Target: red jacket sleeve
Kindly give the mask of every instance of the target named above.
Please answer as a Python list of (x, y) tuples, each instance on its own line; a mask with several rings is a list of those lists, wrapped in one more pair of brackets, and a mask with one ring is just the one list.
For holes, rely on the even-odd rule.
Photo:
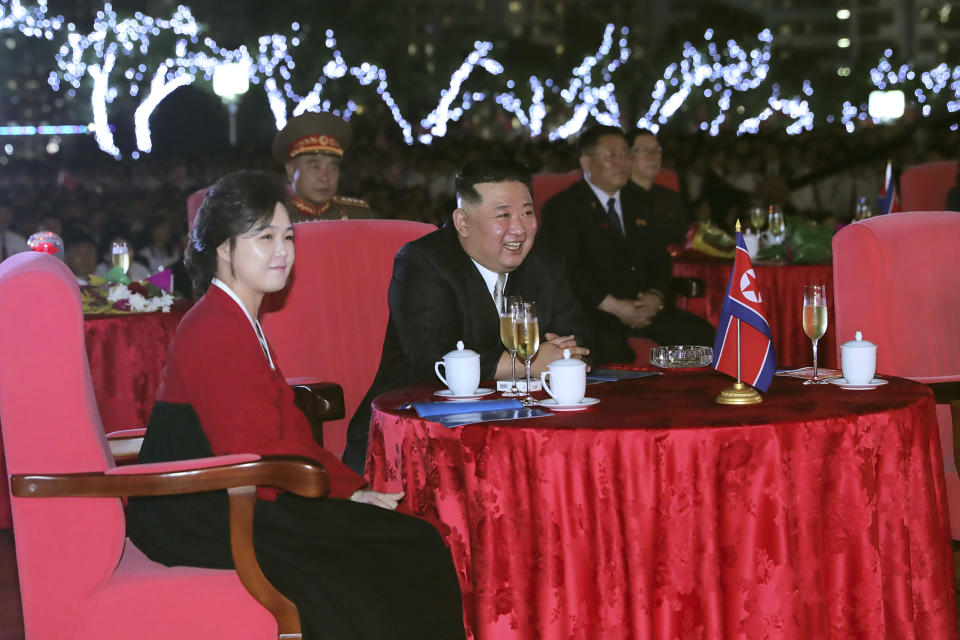
[[(248, 320), (236, 303), (219, 290), (212, 287), (181, 324), (169, 354), (162, 387), (158, 398), (173, 402), (189, 402), (195, 409), (214, 454), (253, 453), (264, 455), (301, 455), (317, 460), (326, 468), (331, 480), (330, 497), (347, 497), (366, 484), (365, 480), (347, 467), (331, 452), (321, 447), (314, 441), (306, 418), (294, 404), (294, 394), (283, 378), (280, 370), (271, 369)], [(277, 492), (261, 491), (263, 497), (275, 496)]]

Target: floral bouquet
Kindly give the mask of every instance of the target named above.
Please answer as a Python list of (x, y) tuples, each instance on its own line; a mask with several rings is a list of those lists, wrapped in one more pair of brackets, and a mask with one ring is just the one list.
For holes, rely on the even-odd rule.
[(132, 283), (119, 267), (115, 267), (105, 277), (91, 276), (88, 284), (80, 287), (81, 299), (84, 313), (121, 313), (162, 311), (169, 312), (174, 300), (172, 293), (172, 278), (169, 270), (160, 272), (143, 281)]

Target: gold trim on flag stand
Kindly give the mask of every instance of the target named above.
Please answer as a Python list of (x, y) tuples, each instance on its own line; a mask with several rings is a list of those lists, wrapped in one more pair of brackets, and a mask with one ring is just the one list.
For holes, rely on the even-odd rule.
[[(763, 398), (757, 390), (741, 381), (741, 355), (740, 332), (740, 319), (737, 317), (737, 380), (733, 385), (722, 390), (715, 400), (716, 403), (726, 405), (750, 405), (762, 402)], [(736, 231), (740, 232), (740, 223), (737, 219), (736, 226)]]

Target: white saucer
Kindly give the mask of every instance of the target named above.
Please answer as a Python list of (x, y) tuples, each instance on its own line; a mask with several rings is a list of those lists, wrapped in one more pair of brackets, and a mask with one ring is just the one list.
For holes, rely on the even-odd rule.
[(462, 401), (476, 399), (493, 393), (496, 391), (491, 388), (478, 388), (473, 394), (465, 395), (453, 395), (452, 390), (446, 389), (437, 391), (433, 394), (446, 400), (457, 401)]
[(836, 385), (843, 389), (852, 390), (870, 390), (888, 383), (889, 381), (885, 379), (875, 378), (865, 385), (855, 385), (847, 383), (846, 379), (842, 377), (837, 378), (832, 378), (827, 380), (828, 383)]
[(584, 397), (578, 404), (566, 404), (562, 405), (558, 404), (557, 400), (550, 398), (539, 401), (538, 404), (543, 407), (555, 411), (576, 411), (581, 410), (598, 403), (600, 399), (588, 397)]

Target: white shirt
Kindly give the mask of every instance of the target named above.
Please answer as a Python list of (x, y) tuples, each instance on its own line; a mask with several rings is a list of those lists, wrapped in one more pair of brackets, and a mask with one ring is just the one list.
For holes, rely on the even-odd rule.
[(271, 369), (275, 370), (275, 366), (272, 359), (264, 334), (258, 320), (252, 317), (240, 299), (230, 288), (230, 287), (215, 277), (211, 280), (211, 285), (216, 286), (222, 290), (232, 299), (237, 303), (248, 319), (261, 345), (262, 349), (268, 360)]
[(605, 212), (607, 211), (610, 198), (614, 199), (615, 203), (614, 207), (620, 222), (620, 227), (619, 231), (622, 233), (625, 229), (620, 197), (620, 189), (612, 196), (606, 193), (597, 187), (585, 177), (584, 179), (601, 203)]
[[(496, 303), (494, 292), (499, 275), (501, 275), (484, 267), (476, 261), (471, 258), (471, 260), (480, 273), (486, 285), (492, 300)], [(509, 274), (504, 274), (506, 277), (504, 281), (504, 291), (506, 286), (506, 282), (509, 277)]]

